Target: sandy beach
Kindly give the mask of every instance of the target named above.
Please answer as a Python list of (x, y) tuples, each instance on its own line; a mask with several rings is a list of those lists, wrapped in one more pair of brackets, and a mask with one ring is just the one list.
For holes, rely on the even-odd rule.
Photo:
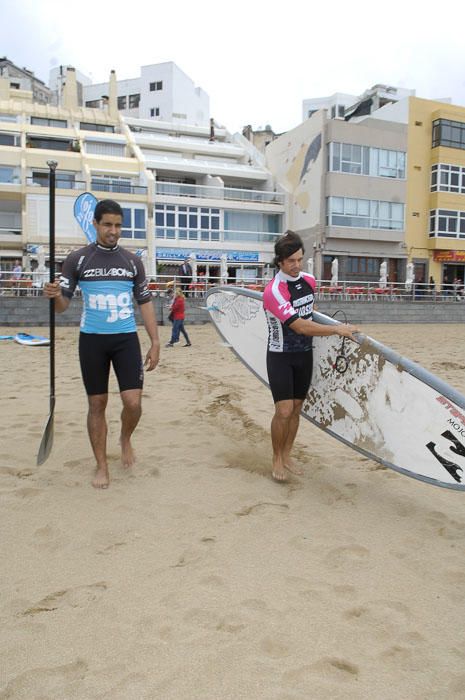
[[(113, 377), (108, 411), (111, 485), (105, 492), (90, 487), (94, 464), (85, 428), (86, 401), (77, 358), (77, 328), (57, 328), (55, 436), (52, 454), (42, 467), (34, 466), (49, 408), (48, 349), (1, 341), (2, 417), (0, 460), (0, 700), (448, 700), (465, 698), (465, 493), (433, 487), (382, 468), (302, 420), (295, 453), (306, 474), (281, 486), (270, 478), (271, 447), (268, 434), (273, 405), (269, 392), (235, 358), (210, 325), (187, 327), (194, 346), (164, 349), (158, 370), (146, 375), (141, 423), (135, 433), (136, 469), (128, 474), (120, 464), (118, 446), (120, 401)], [(465, 394), (465, 325), (367, 325), (363, 330), (431, 371)], [(171, 329), (160, 328), (163, 347)], [(25, 330), (44, 334), (46, 329)]]

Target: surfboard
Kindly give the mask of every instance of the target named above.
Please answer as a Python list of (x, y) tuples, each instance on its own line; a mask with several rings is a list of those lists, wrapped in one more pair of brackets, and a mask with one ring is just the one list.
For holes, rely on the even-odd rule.
[(41, 336), (24, 333), (19, 333), (14, 336), (15, 343), (16, 342), (23, 345), (34, 346), (46, 346), (50, 345), (50, 341), (48, 338)]
[[(370, 337), (359, 333), (356, 342), (336, 336), (313, 337), (313, 372), (312, 383), (304, 403), (302, 415), (325, 432), (360, 453), (398, 472), (434, 485), (459, 490), (465, 490), (465, 397), (449, 385), (420, 366)], [(268, 330), (260, 292), (234, 287), (215, 287), (207, 292), (207, 309), (218, 332), (239, 358), (264, 384), (268, 385), (266, 365), (266, 349)], [(325, 325), (339, 322), (319, 312), (314, 312), (314, 320)]]

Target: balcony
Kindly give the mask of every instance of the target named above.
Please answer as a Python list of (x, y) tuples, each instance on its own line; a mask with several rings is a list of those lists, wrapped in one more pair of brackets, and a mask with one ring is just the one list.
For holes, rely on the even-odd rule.
[[(86, 190), (86, 185), (85, 181), (70, 180), (62, 177), (57, 173), (55, 182), (57, 189)], [(26, 182), (27, 186), (42, 187), (48, 188), (49, 184), (48, 174), (45, 172), (43, 176), (34, 175), (26, 178)]]
[(0, 226), (0, 241), (2, 245), (9, 244), (15, 244), (18, 248), (22, 248), (22, 237), (21, 239), (22, 232), (20, 228), (10, 227), (12, 228), (5, 228)]
[(160, 181), (156, 181), (156, 194), (168, 196), (226, 200), (231, 201), (254, 202), (279, 205), (284, 206), (285, 196), (283, 193), (225, 187), (226, 188), (219, 187), (166, 182)]
[(92, 191), (101, 192), (108, 192), (120, 194), (132, 194), (146, 196), (148, 188), (145, 186), (134, 185), (122, 182), (107, 182), (93, 178), (91, 184)]
[(199, 230), (186, 229), (184, 228), (156, 227), (155, 236), (156, 240), (185, 241), (214, 242), (269, 244), (274, 244), (277, 239), (280, 235), (279, 233), (223, 230), (215, 230), (211, 229)]

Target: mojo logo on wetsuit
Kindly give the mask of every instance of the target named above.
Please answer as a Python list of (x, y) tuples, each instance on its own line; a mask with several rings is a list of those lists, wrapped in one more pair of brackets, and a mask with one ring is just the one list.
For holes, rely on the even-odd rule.
[(119, 294), (90, 294), (88, 299), (89, 309), (100, 311), (104, 311), (109, 310), (110, 314), (106, 318), (106, 323), (113, 323), (122, 320), (127, 320), (133, 313), (132, 300), (130, 292), (122, 292)]

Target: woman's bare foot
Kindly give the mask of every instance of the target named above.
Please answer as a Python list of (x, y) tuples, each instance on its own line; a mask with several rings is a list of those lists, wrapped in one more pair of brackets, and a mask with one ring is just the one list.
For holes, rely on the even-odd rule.
[(103, 467), (97, 469), (93, 480), (92, 481), (92, 487), (100, 489), (107, 489), (109, 485), (109, 473), (107, 468)]

